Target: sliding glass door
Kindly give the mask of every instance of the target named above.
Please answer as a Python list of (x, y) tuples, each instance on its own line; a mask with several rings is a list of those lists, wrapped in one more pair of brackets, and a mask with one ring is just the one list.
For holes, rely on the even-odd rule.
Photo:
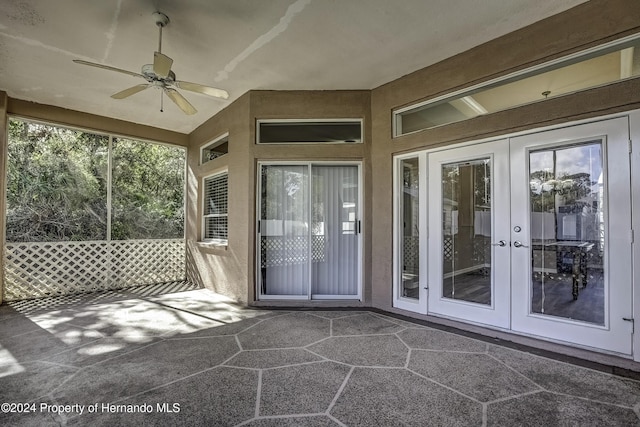
[(258, 212), (258, 275), (259, 295), (261, 299), (311, 299), (360, 298), (360, 167), (356, 164), (264, 164), (260, 165)]

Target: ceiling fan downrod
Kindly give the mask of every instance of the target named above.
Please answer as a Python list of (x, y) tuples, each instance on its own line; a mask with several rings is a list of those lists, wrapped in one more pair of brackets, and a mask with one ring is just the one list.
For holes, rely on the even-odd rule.
[(161, 12), (157, 11), (152, 14), (152, 15), (157, 26), (158, 26), (159, 30), (159, 37), (158, 52), (161, 53), (162, 51), (162, 30), (170, 21), (167, 15), (166, 15)]

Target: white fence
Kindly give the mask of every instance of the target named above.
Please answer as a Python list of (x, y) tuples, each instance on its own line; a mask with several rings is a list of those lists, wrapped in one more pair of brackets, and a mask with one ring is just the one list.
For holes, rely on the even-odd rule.
[(4, 300), (8, 301), (111, 289), (119, 289), (131, 286), (185, 280), (185, 239), (153, 240), (47, 242), (7, 243), (5, 247), (4, 280), (5, 285)]

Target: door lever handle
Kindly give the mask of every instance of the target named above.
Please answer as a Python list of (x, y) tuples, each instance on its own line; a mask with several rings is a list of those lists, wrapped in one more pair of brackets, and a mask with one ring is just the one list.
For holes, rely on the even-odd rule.
[(517, 240), (515, 242), (514, 240), (513, 246), (517, 248), (523, 247), (524, 248), (529, 248), (529, 246), (525, 245), (521, 242)]
[(495, 246), (505, 247), (507, 244), (505, 240), (501, 240), (497, 243), (493, 243), (490, 245)]

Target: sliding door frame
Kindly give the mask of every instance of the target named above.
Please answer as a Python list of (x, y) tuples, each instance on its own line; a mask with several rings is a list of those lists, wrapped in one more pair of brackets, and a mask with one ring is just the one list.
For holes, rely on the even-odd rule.
[[(355, 300), (362, 301), (363, 261), (363, 230), (365, 222), (363, 204), (363, 184), (362, 161), (347, 160), (343, 161), (283, 160), (266, 160), (257, 162), (256, 182), (255, 233), (255, 262), (254, 269), (256, 288), (256, 299), (261, 300), (333, 300)], [(317, 295), (315, 299), (311, 292), (312, 288), (312, 270), (311, 266), (312, 252), (312, 245), (310, 240), (308, 252), (309, 267), (307, 283), (307, 295), (269, 295), (262, 293), (261, 256), (261, 231), (260, 227), (261, 215), (262, 181), (262, 170), (263, 166), (307, 166), (309, 173), (309, 191), (308, 204), (309, 214), (311, 218), (313, 199), (312, 195), (313, 179), (313, 166), (357, 166), (358, 193), (357, 198), (357, 206), (355, 226), (355, 233), (358, 237), (357, 242), (357, 294), (351, 295)], [(312, 235), (311, 227), (308, 227), (308, 236)]]

